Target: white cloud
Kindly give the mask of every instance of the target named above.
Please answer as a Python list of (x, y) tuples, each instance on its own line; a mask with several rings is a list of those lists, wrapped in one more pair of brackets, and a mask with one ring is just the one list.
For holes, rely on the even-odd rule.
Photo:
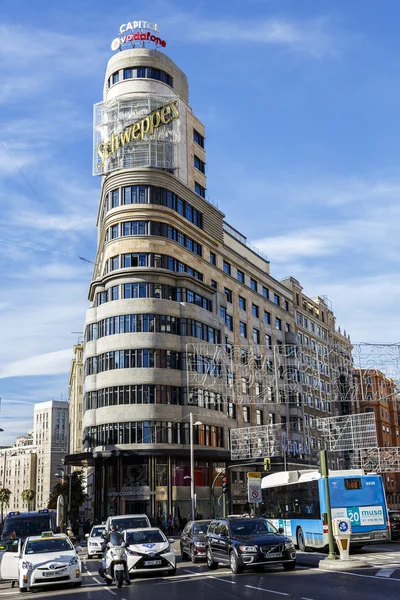
[(12, 362), (0, 368), (0, 379), (15, 377), (19, 377), (43, 375), (52, 375), (62, 373), (68, 373), (72, 356), (72, 348), (30, 357), (25, 359)]
[(321, 18), (299, 21), (290, 18), (274, 17), (257, 20), (249, 18), (237, 19), (228, 18), (224, 19), (211, 19), (203, 18), (199, 15), (189, 15), (185, 13), (178, 13), (164, 21), (168, 29), (178, 28), (180, 36), (182, 36), (182, 25), (184, 24), (183, 34), (186, 42), (195, 43), (209, 43), (216, 44), (220, 43), (240, 45), (259, 44), (280, 46), (288, 49), (315, 57), (320, 57), (337, 53), (342, 43), (329, 30), (329, 23), (327, 19)]

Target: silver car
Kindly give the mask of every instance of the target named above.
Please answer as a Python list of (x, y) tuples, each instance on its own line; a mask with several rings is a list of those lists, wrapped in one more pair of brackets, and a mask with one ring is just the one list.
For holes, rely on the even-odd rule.
[(105, 530), (105, 525), (96, 525), (92, 527), (90, 534), (86, 534), (87, 542), (87, 557), (90, 558), (97, 555), (102, 555), (102, 545), (104, 541), (102, 535)]

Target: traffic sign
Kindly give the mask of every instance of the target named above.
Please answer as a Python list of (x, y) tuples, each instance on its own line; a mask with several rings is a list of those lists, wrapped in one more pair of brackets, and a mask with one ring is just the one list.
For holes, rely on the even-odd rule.
[(261, 482), (261, 473), (248, 473), (248, 503), (262, 503)]

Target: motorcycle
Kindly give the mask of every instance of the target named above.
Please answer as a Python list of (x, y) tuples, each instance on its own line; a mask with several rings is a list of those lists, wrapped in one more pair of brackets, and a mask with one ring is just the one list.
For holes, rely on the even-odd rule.
[(105, 579), (107, 585), (111, 585), (114, 581), (118, 588), (122, 587), (124, 579), (128, 586), (130, 583), (127, 562), (127, 554), (121, 534), (118, 532), (110, 533), (110, 540), (106, 545), (102, 560), (102, 564), (99, 570), (99, 575)]

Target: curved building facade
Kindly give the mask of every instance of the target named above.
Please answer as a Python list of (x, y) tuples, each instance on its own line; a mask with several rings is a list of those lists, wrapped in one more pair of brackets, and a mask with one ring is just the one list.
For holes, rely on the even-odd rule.
[[(279, 281), (271, 276), (267, 258), (249, 245), (245, 237), (224, 221), (224, 215), (206, 199), (206, 159), (204, 126), (194, 115), (188, 103), (188, 83), (185, 74), (163, 53), (145, 48), (132, 48), (113, 55), (106, 68), (103, 101), (95, 106), (94, 174), (103, 176), (98, 215), (98, 247), (86, 318), (84, 346), (83, 456), (71, 460), (95, 466), (95, 516), (100, 519), (114, 513), (145, 512), (154, 518), (174, 513), (175, 517), (190, 517), (189, 416), (193, 413), (195, 452), (195, 484), (198, 513), (207, 518), (223, 508), (213, 499), (221, 495), (219, 469), (226, 467), (232, 452), (239, 466), (230, 470), (230, 513), (248, 510), (246, 472), (254, 469), (254, 458), (271, 457), (275, 469), (313, 465), (324, 442), (317, 419), (341, 413), (343, 389), (351, 389), (351, 341), (335, 331), (335, 317), (327, 297), (309, 298), (298, 281), (291, 277)], [(257, 455), (249, 446), (259, 443), (261, 430), (265, 449)], [(251, 207), (251, 191), (243, 203)]]
[(207, 408), (190, 404), (186, 365), (187, 343), (219, 344), (223, 337), (223, 322), (220, 317), (216, 290), (210, 285), (205, 258), (222, 235), (222, 214), (202, 198), (206, 189), (204, 137), (204, 128), (188, 104), (188, 85), (186, 76), (169, 58), (155, 50), (142, 48), (122, 51), (110, 59), (106, 71), (103, 102), (95, 108), (101, 119), (96, 123), (101, 132), (94, 169), (99, 168), (103, 174), (98, 219), (98, 253), (89, 295), (91, 305), (86, 315), (84, 366), (84, 448), (92, 451), (97, 460), (97, 503), (100, 517), (115, 512), (144, 512), (153, 516), (171, 513), (190, 516), (189, 413), (193, 411), (199, 426), (194, 427), (197, 507), (199, 513), (210, 515), (210, 487), (216, 467), (225, 466), (228, 453), (228, 419), (222, 398)]

